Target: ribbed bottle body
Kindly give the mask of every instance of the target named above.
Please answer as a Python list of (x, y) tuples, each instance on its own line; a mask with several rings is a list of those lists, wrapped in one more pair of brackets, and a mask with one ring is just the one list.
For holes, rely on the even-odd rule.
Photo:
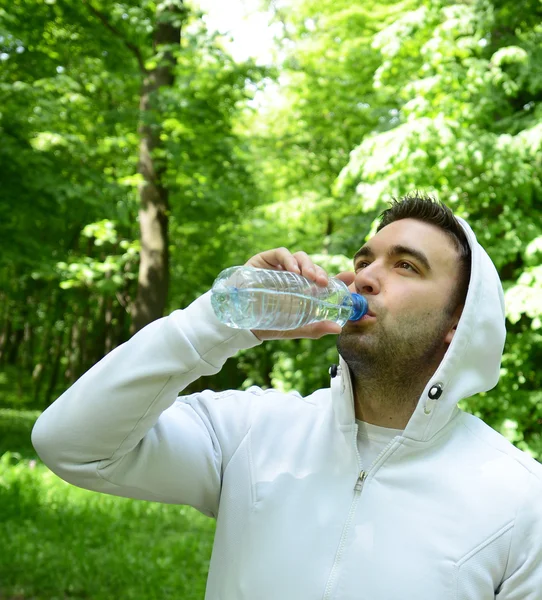
[(231, 327), (245, 329), (276, 330), (291, 330), (317, 321), (330, 320), (343, 326), (352, 315), (354, 309), (352, 296), (347, 287), (341, 280), (330, 278), (328, 286), (322, 287), (300, 275), (286, 271), (278, 271), (248, 267), (231, 267), (220, 274), (213, 285), (211, 302), (214, 310), (220, 320)]

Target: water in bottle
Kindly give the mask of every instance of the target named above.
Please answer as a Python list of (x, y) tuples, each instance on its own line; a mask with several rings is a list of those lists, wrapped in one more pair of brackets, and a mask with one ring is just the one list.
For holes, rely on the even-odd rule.
[(350, 292), (345, 283), (331, 277), (327, 286), (320, 286), (300, 275), (286, 271), (278, 271), (241, 266), (229, 268), (221, 272), (213, 284), (211, 302), (215, 313), (220, 320), (231, 327), (243, 329), (278, 330), (290, 330), (318, 321), (329, 320), (343, 326), (347, 320), (357, 320), (366, 314), (368, 307), (366, 299), (361, 295)]

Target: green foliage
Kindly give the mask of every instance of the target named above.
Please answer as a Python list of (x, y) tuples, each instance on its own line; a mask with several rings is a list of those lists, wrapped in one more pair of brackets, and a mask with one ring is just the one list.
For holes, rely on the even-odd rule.
[[(60, 289), (83, 288), (105, 295), (110, 295), (120, 290), (136, 279), (136, 275), (130, 266), (138, 263), (139, 241), (130, 241), (126, 239), (120, 239), (114, 222), (110, 220), (104, 220), (84, 226), (82, 236), (87, 239), (87, 251), (93, 245), (100, 250), (102, 260), (89, 256), (73, 257), (70, 263), (58, 262), (54, 267), (59, 280)], [(122, 251), (122, 254), (109, 253), (103, 254), (106, 250)]]
[(542, 329), (542, 265), (527, 267), (518, 279), (516, 284), (509, 288), (505, 297), (507, 308), (507, 316), (511, 323), (518, 323), (523, 314), (531, 319), (530, 325), (532, 329), (537, 330)]

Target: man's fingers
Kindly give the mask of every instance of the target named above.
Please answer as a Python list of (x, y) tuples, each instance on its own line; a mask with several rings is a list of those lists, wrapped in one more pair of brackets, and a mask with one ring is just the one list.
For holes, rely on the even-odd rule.
[(315, 266), (311, 259), (306, 253), (302, 251), (298, 251), (293, 254), (293, 258), (297, 261), (301, 274), (305, 277), (312, 280), (316, 277), (316, 273)]
[(293, 254), (293, 256), (298, 262), (302, 275), (308, 279), (324, 286), (328, 284), (328, 274), (323, 268), (315, 264), (309, 256), (304, 251), (300, 251)]
[(324, 321), (314, 323), (292, 330), (285, 330), (281, 331), (271, 330), (251, 330), (260, 340), (283, 339), (319, 339), (326, 335), (337, 335), (341, 333), (342, 329), (340, 325), (331, 321)]
[(259, 268), (263, 268), (281, 270), (295, 271), (299, 272), (298, 262), (287, 248), (283, 247), (273, 249), (261, 252), (251, 258), (247, 261), (246, 265), (253, 266)]
[(322, 267), (315, 265), (311, 258), (304, 251), (299, 251), (292, 254), (286, 247), (281, 247), (259, 253), (247, 261), (246, 265), (261, 268), (290, 271), (299, 274), (316, 283), (323, 286), (327, 285), (329, 278), (327, 273)]
[(327, 273), (322, 267), (318, 266), (316, 266), (316, 282), (320, 284), (321, 285), (326, 286), (329, 282), (329, 277)]
[(341, 326), (334, 322), (330, 321), (321, 321), (323, 322), (313, 323), (313, 338), (318, 339), (326, 335), (336, 335), (340, 334), (342, 330)]

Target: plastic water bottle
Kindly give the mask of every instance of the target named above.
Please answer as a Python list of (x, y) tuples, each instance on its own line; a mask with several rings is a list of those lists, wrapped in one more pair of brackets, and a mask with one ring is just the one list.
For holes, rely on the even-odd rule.
[(318, 321), (328, 320), (333, 321), (342, 326), (349, 320), (358, 320), (365, 315), (368, 309), (367, 301), (363, 296), (350, 292), (344, 282), (331, 277), (326, 287), (320, 286), (300, 275), (291, 272), (262, 269), (246, 266), (238, 266), (226, 269), (219, 274), (212, 287), (211, 303), (215, 313), (220, 321), (233, 328), (269, 330), (290, 330)]

